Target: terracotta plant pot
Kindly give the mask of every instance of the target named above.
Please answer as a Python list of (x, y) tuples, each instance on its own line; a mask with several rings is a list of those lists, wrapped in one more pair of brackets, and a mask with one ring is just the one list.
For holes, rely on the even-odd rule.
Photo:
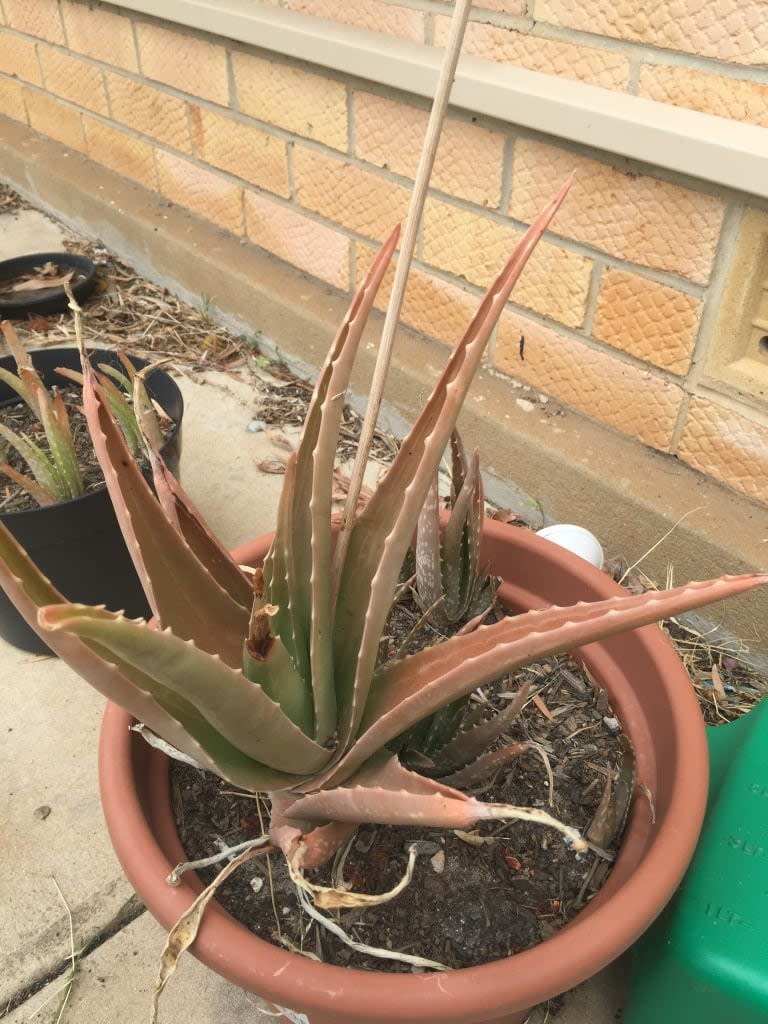
[[(618, 859), (605, 887), (569, 925), (538, 946), (510, 958), (469, 969), (418, 975), (367, 972), (317, 963), (260, 940), (214, 903), (209, 907), (192, 952), (221, 975), (287, 1013), (285, 1019), (307, 1024), (383, 1024), (396, 1021), (408, 1024), (520, 1024), (531, 1006), (581, 983), (619, 956), (651, 923), (673, 894), (694, 850), (704, 814), (709, 773), (703, 720), (687, 675), (667, 639), (654, 625), (589, 646), (575, 652), (606, 691), (636, 750), (638, 775), (653, 795), (654, 822), (648, 800), (638, 791)], [(188, 907), (201, 883), (187, 874), (183, 886), (173, 889), (164, 882), (173, 865), (185, 859), (170, 810), (168, 761), (127, 729), (132, 719), (118, 707), (107, 707), (100, 745), (100, 775), (103, 806), (112, 841), (130, 881), (158, 921), (168, 929)], [(521, 529), (489, 522), (484, 535), (485, 555), (491, 572), (505, 580), (500, 594), (509, 608), (520, 609), (613, 596), (619, 589), (608, 577), (573, 555)], [(266, 553), (270, 537), (263, 537), (235, 552), (239, 562), (258, 563)]]

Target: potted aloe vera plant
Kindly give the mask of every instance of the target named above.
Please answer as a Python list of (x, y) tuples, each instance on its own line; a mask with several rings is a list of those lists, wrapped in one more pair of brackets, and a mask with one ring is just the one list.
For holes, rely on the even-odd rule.
[[(361, 331), (396, 243), (396, 233), (387, 241), (355, 298), (319, 376), (299, 447), (289, 460), (275, 533), (229, 556), (215, 539), (159, 455), (156, 439), (147, 438), (154, 492), (131, 456), (87, 355), (83, 354), (84, 407), (115, 509), (155, 617), (154, 626), (104, 609), (69, 603), (45, 580), (7, 530), (0, 528), (0, 582), (27, 620), (61, 657), (111, 700), (102, 733), (101, 784), (108, 826), (126, 871), (147, 906), (171, 930), (159, 993), (181, 950), (193, 942), (196, 955), (294, 1020), (320, 1024), (377, 1024), (384, 1021), (521, 1022), (528, 1006), (579, 982), (616, 956), (643, 931), (671, 895), (694, 848), (706, 797), (706, 751), (700, 714), (683, 669), (657, 627), (635, 628), (768, 581), (758, 574), (687, 585), (668, 592), (629, 596), (591, 566), (531, 534), (499, 523), (485, 525), (479, 557), (501, 581), (499, 599), (516, 614), (390, 664), (376, 664), (380, 638), (406, 552), (490, 331), (534, 246), (564, 198), (566, 187), (533, 223), (484, 299), (394, 462), (361, 511), (347, 514), (336, 534), (331, 513), (333, 468), (342, 404)], [(330, 907), (351, 897), (314, 885), (307, 874), (334, 854), (361, 822), (465, 828), (483, 820), (536, 822), (579, 851), (585, 842), (574, 829), (537, 808), (487, 803), (453, 786), (407, 769), (390, 747), (399, 736), (486, 681), (549, 652), (575, 651), (608, 693), (636, 751), (638, 776), (653, 800), (635, 800), (620, 855), (605, 888), (573, 922), (550, 940), (507, 961), (447, 973), (393, 976), (326, 965), (269, 945), (235, 922), (213, 902), (197, 936), (201, 913), (214, 892), (187, 876), (174, 888), (166, 876), (183, 856), (168, 805), (168, 756), (182, 757), (250, 792), (267, 793), (272, 815), (266, 832), (222, 871), (225, 878), (245, 859), (280, 851), (305, 898)]]
[[(44, 574), (70, 599), (121, 609), (132, 615), (147, 614), (146, 599), (127, 550), (84, 428), (72, 419), (61, 389), (69, 386), (71, 408), (77, 417), (80, 359), (77, 347), (25, 351), (11, 322), (3, 321), (1, 329), (12, 355), (0, 360), (0, 476), (4, 492), (0, 520), (25, 548)], [(136, 372), (151, 370), (149, 388), (169, 427), (161, 447), (171, 467), (178, 467), (183, 400), (176, 384), (168, 374), (115, 351), (99, 350), (91, 353), (113, 410), (119, 418), (134, 456), (141, 456), (141, 437), (129, 397)], [(4, 594), (0, 594), (0, 636), (15, 646), (34, 653), (44, 653), (50, 649), (20, 615)]]
[[(156, 1021), (159, 994), (186, 947), (215, 970), (264, 999), (270, 1011), (295, 1024), (521, 1024), (531, 1006), (584, 980), (620, 954), (650, 924), (672, 894), (695, 847), (707, 796), (707, 758), (703, 724), (687, 675), (655, 621), (768, 582), (766, 575), (733, 576), (633, 597), (585, 562), (526, 531), (488, 521), (470, 561), (501, 580), (497, 599), (513, 614), (398, 660), (379, 662), (380, 641), (406, 555), (422, 516), (420, 557), (425, 606), (443, 589), (447, 611), (463, 603), (470, 610), (477, 590), (438, 574), (440, 539), (434, 516), (434, 477), (492, 330), (535, 245), (566, 196), (567, 184), (530, 226), (486, 295), (385, 476), (361, 508), (357, 498), (425, 190), (439, 134), (440, 104), (436, 101), (412, 205), (401, 248), (368, 410), (342, 522), (332, 516), (333, 472), (343, 401), (362, 330), (397, 243), (397, 231), (386, 241), (349, 308), (318, 377), (299, 445), (288, 461), (275, 531), (230, 554), (222, 548), (159, 454), (157, 437), (145, 436), (154, 490), (132, 457), (85, 351), (83, 399), (90, 432), (116, 513), (153, 613), (152, 623), (64, 599), (0, 523), (0, 583), (23, 616), (56, 652), (109, 700), (100, 746), (100, 782), (107, 825), (126, 873), (150, 910), (170, 932), (151, 1014)], [(400, 739), (486, 682), (547, 654), (571, 651), (605, 690), (635, 752), (638, 787), (616, 864), (600, 893), (562, 931), (526, 952), (473, 968), (394, 975), (321, 963), (258, 938), (215, 903), (215, 888), (246, 860), (272, 853), (283, 858), (308, 914), (323, 916), (323, 908), (359, 906), (371, 897), (314, 882), (311, 872), (339, 851), (361, 823), (467, 829), (481, 822), (531, 823), (578, 855), (586, 843), (576, 829), (539, 808), (484, 801), (449, 780), (408, 768), (397, 752)], [(247, 844), (206, 889), (192, 872), (174, 871), (185, 858), (170, 809), (169, 758), (187, 760), (247, 792), (266, 796), (271, 815), (262, 835)], [(462, 32), (452, 30), (438, 93), (445, 108)], [(478, 503), (474, 466), (463, 466), (464, 504)], [(475, 761), (483, 756), (477, 732), (463, 735)], [(469, 0), (456, 0), (454, 24), (465, 23)], [(458, 496), (453, 510), (457, 531), (465, 530)], [(145, 401), (140, 380), (134, 394), (141, 414)], [(444, 548), (453, 542), (446, 524)]]

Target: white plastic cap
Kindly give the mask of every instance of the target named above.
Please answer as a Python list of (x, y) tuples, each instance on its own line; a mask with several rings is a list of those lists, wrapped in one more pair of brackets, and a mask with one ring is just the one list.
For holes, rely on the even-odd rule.
[(568, 550), (584, 559), (597, 568), (602, 569), (604, 562), (604, 552), (597, 538), (589, 531), (581, 526), (570, 524), (554, 524), (537, 531), (537, 535), (546, 539)]

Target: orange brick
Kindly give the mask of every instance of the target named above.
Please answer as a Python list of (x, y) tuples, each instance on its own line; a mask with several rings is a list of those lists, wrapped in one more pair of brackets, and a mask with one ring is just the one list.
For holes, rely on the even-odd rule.
[(28, 123), (27, 111), (24, 100), (24, 92), (22, 87), (17, 81), (0, 76), (0, 108), (4, 115), (23, 123)]
[(723, 217), (722, 200), (653, 178), (619, 171), (568, 151), (529, 140), (519, 139), (515, 142), (510, 215), (528, 223), (549, 200), (572, 171), (577, 171), (574, 183), (550, 230), (638, 264), (671, 272), (703, 284), (708, 280)]
[(29, 40), (4, 32), (0, 49), (0, 72), (36, 85), (43, 85), (37, 57), (37, 44)]
[(85, 147), (80, 112), (50, 96), (26, 87), (23, 90), (30, 125), (33, 129), (60, 142), (71, 149), (83, 152)]
[[(449, 119), (444, 124), (431, 181), (433, 188), (484, 206), (498, 208), (500, 202), (505, 138), (502, 134), (467, 122)], [(362, 159), (412, 179), (415, 175), (429, 116), (427, 111), (365, 92), (356, 92), (353, 99), (355, 119), (356, 153)]]
[(633, 0), (586, 0), (577, 4), (569, 0), (537, 0), (536, 11), (537, 21), (610, 37), (634, 41), (736, 63), (756, 65), (768, 63), (768, 42), (765, 31), (765, 6), (762, 0), (679, 0), (672, 9), (669, 4), (639, 5)]
[(247, 54), (234, 52), (231, 56), (240, 111), (260, 121), (277, 126), (297, 135), (324, 143), (335, 149), (346, 150), (348, 142), (346, 85), (301, 69)]
[(683, 375), (689, 367), (702, 305), (700, 299), (625, 271), (611, 269), (604, 272), (601, 279), (593, 330), (594, 336), (602, 341), (662, 368)]
[(54, 44), (67, 45), (59, 11), (57, 0), (4, 0), (3, 5), (7, 25), (19, 31)]
[[(425, 209), (423, 252), (423, 261), (486, 288), (501, 269), (522, 234), (506, 223), (430, 198)], [(569, 326), (578, 326), (583, 322), (592, 267), (592, 261), (544, 240), (533, 253), (513, 293), (513, 301)]]
[(222, 115), (190, 103), (189, 109), (195, 152), (201, 159), (254, 185), (285, 197), (290, 196), (286, 147), (285, 140), (268, 134), (235, 118)]
[(768, 504), (768, 427), (705, 399), (695, 396), (691, 402), (678, 450), (678, 456), (691, 466), (758, 501)]
[[(493, 361), (496, 368), (530, 384), (537, 389), (583, 413), (660, 450), (668, 449), (683, 393), (682, 389), (649, 371), (642, 370), (608, 354), (542, 326), (512, 311), (505, 311), (502, 315)], [(525, 337), (524, 360), (519, 357), (519, 343), (521, 334)]]
[(252, 242), (281, 259), (318, 278), (344, 290), (349, 287), (349, 241), (348, 237), (300, 213), (296, 210), (271, 200), (265, 196), (246, 190), (245, 195), (246, 223), (247, 236)]
[(373, 0), (347, 0), (342, 5), (335, 0), (288, 0), (285, 6), (290, 9), (346, 24), (369, 29), (396, 37), (423, 42), (425, 16), (422, 12), (406, 7)]
[(156, 155), (161, 193), (175, 203), (238, 235), (243, 234), (243, 189), (213, 172), (202, 168), (183, 158), (157, 150)]
[(410, 195), (409, 190), (343, 160), (297, 146), (294, 152), (293, 166), (297, 200), (299, 204), (351, 230), (381, 242), (396, 224), (403, 221), (407, 211)]
[(137, 23), (136, 29), (140, 55), (141, 70), (146, 77), (165, 84), (196, 97), (206, 99), (224, 106), (229, 104), (229, 91), (226, 52), (223, 46), (196, 38), (183, 32), (163, 28), (153, 24)]
[(186, 102), (163, 90), (152, 87), (125, 76), (107, 72), (105, 76), (112, 118), (117, 121), (185, 153), (191, 153), (191, 147)]
[(131, 22), (127, 17), (100, 8), (91, 4), (77, 3), (72, 0), (62, 0), (61, 8), (69, 49), (105, 63), (132, 71), (139, 71)]
[(92, 64), (49, 47), (41, 46), (39, 52), (46, 90), (53, 95), (66, 99), (75, 104), (103, 115), (109, 113), (101, 69)]
[(768, 128), (768, 85), (760, 82), (746, 81), (679, 67), (646, 66), (641, 68), (638, 94), (658, 101)]
[(152, 147), (149, 142), (136, 138), (121, 130), (90, 117), (85, 116), (84, 125), (88, 156), (92, 159), (120, 175), (135, 181), (152, 190), (156, 189), (156, 177)]
[[(463, 47), (463, 53), (504, 63), (514, 64), (528, 69), (588, 83), (615, 90), (625, 90), (629, 80), (630, 61), (623, 55), (607, 50), (550, 39), (475, 21), (469, 23)], [(450, 18), (438, 16), (435, 21), (435, 45), (445, 45), (448, 35)]]
[[(453, 283), (448, 282), (416, 266), (411, 267), (400, 317), (402, 323), (453, 348), (464, 333), (481, 301), (477, 295)], [(355, 246), (355, 286), (359, 286), (377, 251), (366, 244), (357, 242)], [(376, 297), (375, 306), (382, 311), (386, 310), (392, 285), (397, 260), (393, 260)]]

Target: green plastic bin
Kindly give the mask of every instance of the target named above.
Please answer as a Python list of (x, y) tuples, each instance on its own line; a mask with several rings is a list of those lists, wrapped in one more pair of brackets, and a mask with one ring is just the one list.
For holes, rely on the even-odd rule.
[(625, 1024), (768, 1024), (768, 699), (736, 722), (707, 729), (711, 772), (707, 814), (697, 850), (677, 894), (653, 926), (635, 945), (630, 988), (624, 1016)]

